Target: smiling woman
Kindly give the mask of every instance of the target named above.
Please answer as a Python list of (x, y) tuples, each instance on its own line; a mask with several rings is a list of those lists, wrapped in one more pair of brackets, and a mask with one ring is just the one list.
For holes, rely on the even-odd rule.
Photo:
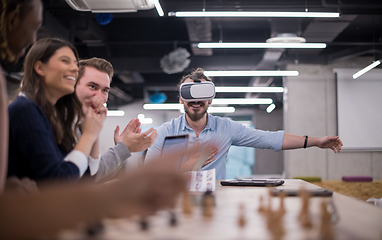
[[(106, 117), (106, 108), (89, 111), (83, 116), (80, 102), (74, 93), (74, 89), (78, 73), (78, 55), (76, 49), (68, 42), (58, 39), (46, 38), (36, 42), (27, 54), (24, 64), (25, 71), (17, 99), (9, 107), (10, 129), (9, 163), (8, 176), (27, 177), (35, 180), (56, 179), (77, 179), (81, 177), (88, 167), (89, 161), (93, 162), (98, 160), (88, 159)], [(75, 130), (79, 125), (80, 119), (82, 134), (79, 140)]]

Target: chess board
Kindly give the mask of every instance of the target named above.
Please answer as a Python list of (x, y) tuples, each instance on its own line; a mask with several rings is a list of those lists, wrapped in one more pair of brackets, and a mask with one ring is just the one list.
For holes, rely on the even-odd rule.
[[(70, 230), (61, 232), (58, 239), (132, 239), (137, 240), (141, 239), (167, 240), (205, 239), (275, 239), (268, 229), (265, 216), (258, 211), (260, 195), (264, 197), (264, 204), (268, 204), (268, 189), (260, 187), (224, 187), (217, 183), (217, 188), (214, 193), (215, 203), (213, 210), (213, 215), (210, 219), (203, 216), (203, 207), (199, 204), (193, 205), (191, 215), (184, 215), (182, 210), (181, 197), (175, 211), (177, 223), (174, 227), (170, 223), (170, 212), (166, 210), (161, 211), (154, 215), (147, 218), (148, 230), (142, 230), (139, 224), (139, 216), (123, 219), (103, 219), (104, 230), (91, 238), (82, 230)], [(334, 239), (381, 239), (382, 233), (380, 226), (382, 219), (382, 209), (376, 207), (346, 196), (334, 193), (332, 199), (336, 207), (340, 219), (332, 224)], [(281, 239), (292, 239), (296, 240), (303, 239), (320, 239), (320, 205), (323, 200), (331, 200), (327, 197), (311, 197), (309, 203), (309, 211), (313, 227), (309, 229), (303, 228), (297, 219), (301, 210), (302, 202), (301, 197), (286, 197), (284, 203), (286, 212), (281, 222), (285, 232)], [(292, 189), (303, 187), (307, 189), (319, 187), (301, 180), (286, 180), (284, 185), (277, 188)], [(238, 223), (240, 203), (244, 206), (244, 213), (245, 225), (241, 227)], [(279, 197), (272, 197), (270, 201), (273, 210), (279, 208), (280, 202)], [(196, 195), (195, 200), (201, 197)]]

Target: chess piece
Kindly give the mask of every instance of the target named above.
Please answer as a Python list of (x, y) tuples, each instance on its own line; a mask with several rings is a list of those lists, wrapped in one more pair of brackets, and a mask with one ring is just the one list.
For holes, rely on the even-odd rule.
[(267, 211), (265, 215), (266, 216), (267, 224), (267, 228), (272, 236), (273, 239), (276, 240), (281, 240), (285, 234), (285, 230), (283, 224), (283, 217), (284, 215), (279, 213), (279, 210), (275, 211), (272, 210), (268, 211)]
[(302, 205), (298, 219), (302, 227), (308, 229), (312, 227), (311, 216), (310, 218), (309, 207), (310, 195), (305, 189), (301, 189), (300, 192), (301, 199), (302, 201)]
[(147, 231), (149, 226), (148, 227), (148, 222), (146, 217), (142, 216), (139, 222), (141, 230), (143, 231)]
[(285, 193), (281, 191), (279, 194), (280, 204), (278, 212), (279, 215), (283, 216), (285, 213), (286, 212), (284, 202), (286, 195)]
[(204, 217), (208, 219), (212, 217), (213, 215), (213, 207), (214, 201), (213, 196), (211, 191), (208, 191), (204, 194), (203, 199), (203, 213)]
[(185, 190), (183, 196), (182, 206), (183, 214), (188, 215), (188, 216), (192, 214), (192, 208), (189, 194), (187, 190)]
[(268, 198), (268, 204), (266, 210), (268, 212), (272, 212), (272, 192), (270, 188), (269, 187)]
[[(265, 209), (264, 206), (261, 206), (263, 208), (262, 212), (266, 219), (266, 222), (267, 228), (271, 235), (274, 240), (281, 240), (285, 234), (285, 231), (283, 223), (283, 217), (285, 213), (285, 209), (284, 204), (285, 192), (278, 196), (280, 196), (280, 206), (278, 210), (273, 210), (272, 207), (272, 192), (270, 188), (269, 191), (268, 204)], [(260, 198), (260, 201), (262, 201), (262, 198)], [(259, 212), (261, 209), (259, 206)]]
[(321, 239), (327, 240), (331, 240), (334, 239), (333, 228), (332, 230), (331, 219), (331, 214), (328, 212), (327, 207), (327, 203), (324, 201), (322, 201), (320, 207), (321, 213), (320, 230), (319, 234)]
[(265, 209), (263, 203), (263, 196), (260, 196), (259, 199), (259, 203), (258, 212), (260, 213), (264, 213)]
[(244, 209), (244, 205), (242, 202), (239, 206), (239, 212), (238, 223), (239, 227), (243, 228), (246, 224), (245, 214), (244, 211), (245, 213)]
[(104, 230), (104, 226), (102, 222), (101, 221), (97, 221), (97, 222), (93, 224), (88, 226), (86, 229), (87, 234), (91, 237), (96, 235), (103, 231)]
[(178, 221), (177, 220), (176, 215), (174, 211), (170, 211), (170, 226), (174, 226), (173, 227), (177, 225)]

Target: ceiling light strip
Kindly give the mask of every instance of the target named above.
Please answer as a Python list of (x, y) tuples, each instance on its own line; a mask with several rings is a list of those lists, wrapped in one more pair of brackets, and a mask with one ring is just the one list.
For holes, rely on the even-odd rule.
[(272, 104), (267, 107), (266, 111), (267, 113), (271, 113), (276, 107), (276, 105), (272, 103)]
[(263, 70), (265, 71), (204, 71), (204, 75), (211, 77), (220, 77), (239, 76), (298, 76), (300, 72), (296, 71), (285, 71), (281, 70), (271, 71), (267, 71)]
[(244, 42), (240, 43), (222, 43), (216, 42), (218, 43), (202, 43), (194, 44), (199, 48), (292, 48), (317, 49), (321, 49), (326, 48), (326, 44), (324, 43), (249, 43)]
[(270, 98), (221, 98), (219, 99), (213, 99), (212, 101), (212, 105), (227, 105), (225, 104), (234, 105), (246, 105), (265, 104), (272, 104), (273, 102), (274, 101)]
[[(235, 108), (233, 107), (212, 107), (210, 106), (207, 111), (209, 113), (233, 113), (235, 112)], [(180, 112), (183, 113), (185, 112), (183, 107), (181, 110), (180, 108)]]
[[(222, 98), (220, 99), (213, 99), (212, 104), (213, 105), (247, 105), (266, 104), (272, 104), (273, 100), (270, 98)], [(184, 108), (182, 104), (178, 103), (164, 103), (162, 104), (145, 104), (143, 105), (143, 109), (148, 110), (180, 110)]]
[(148, 110), (179, 110), (183, 108), (183, 105), (179, 103), (164, 103), (162, 104), (145, 104), (143, 105), (143, 109)]
[(184, 17), (303, 17), (332, 18), (337, 18), (341, 15), (339, 13), (331, 12), (263, 12), (257, 11), (259, 12), (241, 11), (184, 11), (180, 12), (169, 12), (167, 16)]
[(164, 16), (164, 13), (162, 8), (159, 2), (159, 0), (155, 0), (155, 7), (157, 11), (159, 16), (162, 17)]
[(235, 112), (235, 108), (233, 107), (209, 107), (207, 111), (209, 113), (233, 113)]
[(355, 79), (359, 77), (365, 73), (369, 71), (374, 68), (380, 64), (382, 63), (380, 62), (382, 61), (378, 60), (376, 61), (375, 61), (371, 64), (359, 71), (353, 75), (353, 79)]
[(115, 116), (124, 116), (125, 114), (126, 113), (122, 110), (109, 110), (107, 111), (107, 115), (108, 117)]
[(282, 87), (249, 87), (229, 86), (216, 86), (215, 89), (216, 92), (229, 93), (280, 93), (284, 92), (284, 88)]

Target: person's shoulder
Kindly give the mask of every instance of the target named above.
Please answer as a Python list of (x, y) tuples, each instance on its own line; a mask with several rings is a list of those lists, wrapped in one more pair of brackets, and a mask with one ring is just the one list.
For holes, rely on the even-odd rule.
[(208, 121), (211, 121), (217, 123), (228, 123), (226, 124), (233, 122), (233, 121), (229, 118), (224, 117), (216, 116), (209, 114), (208, 117)]
[(14, 114), (22, 114), (34, 112), (39, 112), (42, 110), (40, 106), (38, 104), (26, 97), (20, 96), (18, 96), (9, 106), (8, 108), (10, 116)]
[(12, 109), (26, 108), (31, 107), (36, 104), (35, 103), (29, 99), (25, 97), (21, 96), (18, 96), (9, 106), (10, 111)]
[(214, 127), (226, 129), (226, 130), (234, 127), (235, 128), (241, 128), (243, 125), (240, 123), (235, 121), (230, 118), (225, 117), (215, 116), (209, 114), (208, 116), (208, 120), (211, 124), (212, 127)]
[(181, 123), (183, 120), (183, 115), (180, 116), (176, 118), (171, 119), (171, 120), (162, 124), (161, 127), (170, 128), (170, 127), (174, 127), (176, 125), (182, 124)]

